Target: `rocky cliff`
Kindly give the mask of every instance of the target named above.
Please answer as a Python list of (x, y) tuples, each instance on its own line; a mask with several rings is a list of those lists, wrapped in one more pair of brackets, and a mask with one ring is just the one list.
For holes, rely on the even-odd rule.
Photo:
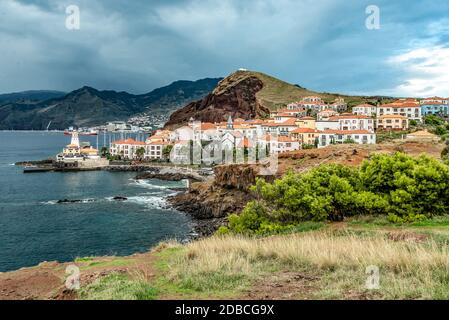
[(267, 116), (271, 110), (262, 104), (256, 95), (264, 87), (264, 83), (257, 77), (240, 72), (238, 72), (225, 79), (220, 82), (213, 92), (201, 100), (189, 104), (183, 108), (173, 113), (166, 125), (166, 128), (171, 128), (179, 126), (188, 122), (191, 117), (198, 121), (207, 122), (219, 122), (226, 121), (230, 114), (233, 118), (253, 119)]
[[(259, 167), (255, 165), (223, 165), (214, 168), (215, 178), (206, 182), (198, 183), (193, 183), (189, 191), (185, 193), (179, 194), (169, 199), (169, 202), (178, 210), (189, 213), (196, 220), (196, 231), (201, 236), (206, 236), (211, 234), (216, 231), (218, 227), (226, 223), (226, 217), (232, 213), (238, 213), (243, 209), (247, 202), (254, 198), (249, 189), (255, 182), (259, 175)], [(264, 177), (272, 180), (274, 177)]]

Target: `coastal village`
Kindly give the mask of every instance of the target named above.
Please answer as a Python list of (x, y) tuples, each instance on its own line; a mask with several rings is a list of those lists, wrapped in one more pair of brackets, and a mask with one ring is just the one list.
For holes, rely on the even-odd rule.
[[(399, 99), (391, 103), (381, 105), (361, 104), (352, 108), (352, 112), (348, 112), (348, 107), (343, 98), (337, 98), (333, 104), (327, 104), (318, 96), (308, 96), (299, 101), (291, 103), (276, 111), (272, 111), (268, 119), (259, 119), (247, 120), (229, 117), (227, 122), (213, 123), (199, 122), (192, 118), (188, 124), (174, 130), (158, 130), (144, 141), (139, 141), (130, 138), (112, 141), (110, 147), (109, 152), (111, 159), (159, 161), (171, 159), (177, 161), (183, 156), (179, 151), (189, 145), (190, 141), (200, 141), (203, 146), (217, 141), (222, 150), (229, 149), (248, 149), (257, 148), (265, 151), (269, 154), (274, 154), (302, 149), (323, 148), (333, 144), (353, 143), (358, 144), (376, 144), (377, 134), (394, 131), (400, 132), (407, 131), (412, 127), (422, 123), (424, 116), (431, 115), (449, 116), (449, 98), (430, 97), (419, 101), (415, 99)], [(421, 131), (403, 136), (408, 139), (419, 138), (435, 139), (434, 135), (425, 131)], [(79, 148), (76, 154), (77, 158), (81, 155), (91, 162), (96, 150), (83, 148)], [(71, 149), (64, 150), (63, 157), (58, 157), (58, 162), (73, 162)]]

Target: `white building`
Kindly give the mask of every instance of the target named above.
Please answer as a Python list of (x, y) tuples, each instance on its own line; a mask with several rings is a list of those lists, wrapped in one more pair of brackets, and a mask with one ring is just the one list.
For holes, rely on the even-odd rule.
[(141, 141), (137, 141), (133, 139), (127, 139), (125, 140), (121, 140), (115, 141), (111, 143), (110, 152), (111, 156), (119, 156), (125, 159), (130, 160), (139, 158), (137, 154), (137, 150), (143, 147), (145, 151), (143, 157), (146, 158), (148, 150), (146, 143)]
[(384, 115), (399, 115), (404, 116), (408, 118), (408, 120), (414, 120), (419, 122), (423, 120), (422, 119), (421, 107), (417, 101), (413, 100), (399, 100), (392, 103), (379, 106), (377, 108), (376, 116), (378, 118)]
[(349, 113), (345, 113), (340, 115), (329, 118), (329, 121), (338, 121), (340, 125), (340, 130), (367, 130), (374, 133), (375, 126), (374, 119), (370, 117), (363, 115), (356, 115)]
[(265, 135), (266, 134), (275, 133), (279, 135), (283, 135), (287, 136), (290, 132), (294, 130), (298, 127), (296, 123), (299, 120), (295, 118), (294, 119), (290, 119), (280, 123), (272, 122), (267, 122), (262, 125), (262, 129)]
[(317, 115), (317, 120), (320, 121), (327, 121), (330, 117), (338, 115), (338, 112), (332, 109), (326, 109), (322, 111), (320, 111)]
[(377, 112), (377, 107), (369, 104), (362, 104), (354, 107), (353, 108), (352, 113), (358, 115), (362, 115), (370, 117), (372, 117), (376, 116)]
[(372, 132), (365, 130), (326, 130), (319, 133), (318, 148), (322, 148), (328, 146), (332, 144), (340, 144), (344, 143), (348, 141), (352, 141), (358, 144), (376, 144), (376, 134)]
[(340, 121), (316, 121), (315, 123), (315, 127), (316, 129), (321, 131), (328, 130), (340, 130)]

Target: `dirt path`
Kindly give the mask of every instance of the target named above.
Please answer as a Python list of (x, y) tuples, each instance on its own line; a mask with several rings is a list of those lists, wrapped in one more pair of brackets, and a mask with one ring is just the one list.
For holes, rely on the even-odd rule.
[(77, 299), (77, 293), (72, 290), (68, 290), (65, 286), (65, 282), (67, 275), (65, 271), (68, 265), (76, 265), (80, 270), (80, 286), (85, 286), (100, 278), (112, 273), (125, 273), (132, 277), (144, 278), (149, 281), (155, 276), (153, 265), (155, 257), (151, 253), (137, 254), (127, 257), (103, 257), (88, 259), (71, 263), (45, 262), (35, 267), (30, 268), (26, 268), (11, 272), (0, 273), (0, 300), (41, 300), (54, 299), (58, 300)]

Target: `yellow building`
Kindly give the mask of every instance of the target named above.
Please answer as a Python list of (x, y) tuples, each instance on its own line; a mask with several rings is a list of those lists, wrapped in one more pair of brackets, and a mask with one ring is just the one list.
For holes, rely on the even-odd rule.
[(319, 135), (320, 131), (315, 129), (309, 128), (298, 128), (290, 132), (290, 136), (295, 139), (302, 143), (300, 144), (314, 145), (319, 137)]
[(379, 116), (377, 119), (377, 129), (380, 130), (407, 130), (409, 127), (409, 121), (407, 117), (400, 115), (388, 114), (384, 114), (386, 115)]
[(315, 118), (306, 116), (307, 117), (303, 117), (296, 120), (295, 123), (299, 128), (305, 128), (316, 129), (316, 122)]

